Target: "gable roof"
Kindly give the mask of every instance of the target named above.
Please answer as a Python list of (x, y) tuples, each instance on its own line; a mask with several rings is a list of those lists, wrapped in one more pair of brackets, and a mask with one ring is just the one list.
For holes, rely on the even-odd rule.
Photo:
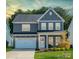
[[(50, 7), (38, 20), (38, 21), (43, 20), (55, 20), (58, 21), (56, 20), (60, 21), (59, 20), (63, 22), (65, 21), (54, 9)], [(52, 12), (52, 15), (47, 14), (49, 13)]]
[[(33, 22), (36, 22), (36, 23), (39, 22), (40, 20), (53, 20), (53, 21), (61, 21), (64, 22), (64, 19), (59, 14), (55, 12), (55, 10), (50, 7), (44, 14), (18, 14), (18, 15), (17, 14), (12, 23), (30, 23), (30, 22), (33, 23)], [(46, 14), (50, 11), (53, 13), (52, 16)], [(47, 15), (47, 16), (46, 16)], [(53, 16), (53, 17), (52, 16)]]
[(13, 23), (16, 23), (23, 22), (21, 23), (26, 22), (37, 22), (38, 18), (42, 16), (42, 14), (18, 14), (13, 21)]

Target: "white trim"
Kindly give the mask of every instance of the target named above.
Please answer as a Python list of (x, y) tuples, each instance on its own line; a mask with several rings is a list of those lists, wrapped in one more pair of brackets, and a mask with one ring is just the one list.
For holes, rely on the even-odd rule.
[(37, 36), (37, 34), (12, 34), (12, 36)]
[(59, 23), (55, 23), (55, 30), (61, 30), (61, 24)]
[(40, 50), (40, 35), (38, 35), (38, 47)]
[(45, 20), (47, 21), (42, 20), (42, 21), (39, 22), (62, 22), (59, 20), (52, 20), (54, 21), (50, 20)]
[(48, 35), (46, 35), (46, 47), (48, 50)]
[(25, 31), (30, 31), (30, 24), (22, 24), (22, 32)]
[(46, 23), (41, 23), (41, 30), (46, 30)]
[(50, 10), (48, 9), (37, 21), (39, 22), (42, 17)]
[(38, 32), (38, 35), (59, 35), (63, 34), (64, 31), (57, 31), (53, 32)]
[(60, 18), (61, 18), (64, 23), (66, 21), (53, 9), (52, 9), (55, 14)]
[(38, 22), (11, 22), (17, 24), (29, 23), (35, 23), (36, 24)]
[(48, 23), (48, 30), (54, 30), (54, 23)]

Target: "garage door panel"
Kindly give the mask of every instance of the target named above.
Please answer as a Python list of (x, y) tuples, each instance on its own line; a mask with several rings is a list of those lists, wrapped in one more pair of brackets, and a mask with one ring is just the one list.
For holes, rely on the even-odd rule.
[(15, 41), (15, 48), (36, 48), (36, 38), (16, 38)]

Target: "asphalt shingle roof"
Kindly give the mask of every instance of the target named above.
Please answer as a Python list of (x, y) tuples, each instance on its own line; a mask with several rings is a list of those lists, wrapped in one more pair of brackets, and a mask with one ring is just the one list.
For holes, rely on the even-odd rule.
[[(14, 18), (13, 22), (37, 22), (37, 20), (41, 17), (40, 21), (41, 20), (47, 20), (45, 21), (49, 20), (58, 21), (63, 21), (64, 23), (64, 19), (51, 8), (50, 8), (43, 14), (20, 14), (16, 15), (15, 20)], [(51, 16), (50, 13), (50, 12), (52, 12)]]
[(43, 15), (41, 14), (18, 14), (13, 21), (14, 22), (36, 22), (38, 19), (39, 18)]

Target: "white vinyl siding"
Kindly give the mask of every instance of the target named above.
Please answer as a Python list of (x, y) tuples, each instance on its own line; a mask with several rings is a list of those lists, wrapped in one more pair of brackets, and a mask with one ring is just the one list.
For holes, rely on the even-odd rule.
[(30, 31), (30, 24), (22, 24), (22, 31)]
[(46, 30), (46, 23), (41, 23), (41, 30)]
[(62, 24), (58, 23), (55, 23), (55, 30), (60, 30), (60, 25)]
[(48, 23), (48, 30), (53, 30), (53, 23)]

